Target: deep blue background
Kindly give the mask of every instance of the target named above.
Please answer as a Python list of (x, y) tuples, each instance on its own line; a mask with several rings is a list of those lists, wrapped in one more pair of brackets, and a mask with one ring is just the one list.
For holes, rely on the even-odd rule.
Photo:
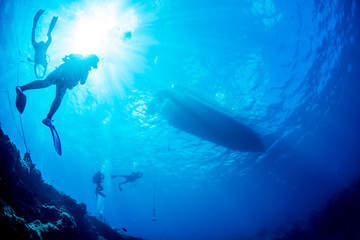
[[(356, 0), (310, 1), (261, 0), (217, 1), (158, 0), (154, 1), (48, 1), (2, 0), (1, 4), (0, 37), (0, 120), (2, 128), (24, 154), (25, 148), (21, 135), (19, 116), (15, 108), (15, 85), (24, 84), (34, 79), (32, 63), (19, 62), (34, 54), (30, 37), (33, 17), (39, 8), (47, 10), (39, 21), (37, 38), (46, 40), (46, 32), (52, 16), (59, 16), (48, 52), (50, 56), (49, 72), (59, 65), (63, 56), (73, 52), (98, 54), (101, 58), (98, 69), (91, 72), (86, 85), (77, 87), (67, 93), (54, 119), (63, 147), (63, 156), (59, 157), (53, 147), (50, 132), (41, 122), (47, 113), (55, 92), (55, 87), (27, 92), (28, 102), (22, 117), (26, 139), (33, 161), (41, 171), (45, 180), (80, 202), (86, 203), (89, 211), (96, 215), (101, 213), (112, 226), (119, 228), (126, 227), (130, 235), (152, 239), (232, 239), (286, 223), (322, 206), (333, 193), (348, 185), (350, 181), (359, 176), (360, 142), (359, 30), (359, 4)], [(158, 113), (148, 114), (147, 109), (154, 103), (157, 92), (174, 86), (184, 87), (212, 105), (256, 130), (263, 137), (267, 150), (264, 154), (235, 152), (202, 140), (173, 128)], [(105, 26), (102, 17), (113, 16), (112, 22), (106, 24), (111, 34), (94, 48), (80, 49), (83, 42), (72, 44), (77, 40), (75, 32), (76, 21), (85, 15), (90, 15), (84, 26), (89, 23), (96, 35), (97, 25)], [(134, 184), (124, 185), (122, 193), (118, 191), (117, 181), (110, 179), (111, 174), (127, 174), (135, 170), (143, 171), (143, 177)], [(92, 176), (98, 170), (105, 172), (105, 198), (96, 203)], [(156, 221), (152, 222), (154, 188), (156, 195)], [(131, 39), (123, 40), (120, 35), (127, 30), (132, 32)]]

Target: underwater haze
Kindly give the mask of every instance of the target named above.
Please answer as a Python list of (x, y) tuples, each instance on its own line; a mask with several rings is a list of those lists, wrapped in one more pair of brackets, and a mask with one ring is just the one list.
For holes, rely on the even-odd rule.
[[(101, 216), (113, 227), (127, 230), (126, 234), (147, 239), (237, 239), (255, 234), (262, 229), (272, 229), (303, 217), (313, 210), (320, 208), (335, 193), (360, 176), (360, 34), (360, 3), (356, 0), (223, 0), (151, 0), (138, 1), (124, 0), (32, 0), (0, 0), (0, 118), (1, 126), (24, 155), (26, 150), (25, 142), (37, 167), (45, 180), (59, 190), (84, 203), (92, 214)], [(53, 118), (62, 146), (62, 157), (56, 153), (49, 128), (42, 124), (55, 95), (55, 86), (37, 90), (26, 91), (27, 103), (21, 118), (15, 106), (15, 87), (35, 80), (33, 63), (27, 60), (34, 58), (34, 50), (31, 44), (31, 33), (34, 16), (39, 9), (45, 10), (37, 25), (36, 39), (46, 41), (46, 33), (53, 16), (59, 16), (52, 34), (52, 42), (48, 49), (48, 74), (61, 64), (64, 56), (72, 53), (95, 54), (100, 58), (97, 69), (91, 71), (85, 85), (79, 85), (66, 93), (60, 107)], [(220, 145), (173, 126), (161, 112), (163, 107), (158, 92), (170, 89), (185, 92), (243, 124), (257, 133), (265, 148), (263, 152), (239, 151)], [(121, 192), (118, 187), (121, 178), (112, 179), (111, 175), (127, 174), (140, 170), (144, 175), (134, 183), (124, 184)], [(105, 174), (104, 197), (96, 198), (93, 176), (98, 170)]]

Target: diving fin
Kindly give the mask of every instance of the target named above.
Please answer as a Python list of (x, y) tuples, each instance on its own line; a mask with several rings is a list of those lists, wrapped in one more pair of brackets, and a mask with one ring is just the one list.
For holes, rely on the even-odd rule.
[(61, 156), (62, 154), (61, 144), (59, 136), (54, 126), (52, 125), (51, 120), (52, 119), (47, 118), (42, 121), (44, 125), (48, 126), (50, 128), (53, 139), (54, 146), (57, 153)]
[(17, 86), (16, 89), (16, 106), (18, 110), (20, 113), (21, 114), (23, 113), (26, 103), (26, 97), (19, 86)]
[(61, 156), (62, 154), (61, 144), (59, 136), (54, 126), (52, 126), (52, 132), (54, 144), (56, 152)]
[(36, 14), (33, 20), (33, 28), (35, 28), (38, 21), (41, 16), (45, 11), (45, 10), (40, 9)]
[(51, 35), (51, 33), (53, 30), (55, 26), (58, 19), (58, 17), (53, 17), (48, 30), (47, 36)]

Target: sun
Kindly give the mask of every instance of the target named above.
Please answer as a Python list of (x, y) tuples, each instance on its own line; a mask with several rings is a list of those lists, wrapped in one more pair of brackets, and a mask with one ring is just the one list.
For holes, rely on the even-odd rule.
[(144, 11), (144, 8), (139, 5), (132, 5), (125, 2), (127, 1), (104, 0), (100, 1), (86, 0), (86, 1), (63, 7), (62, 12), (58, 11), (59, 16), (62, 16), (55, 29), (52, 46), (54, 48), (53, 59), (60, 59), (66, 55), (73, 53), (86, 55), (91, 54), (95, 54), (100, 58), (99, 67), (91, 72), (86, 87), (98, 100), (123, 94), (126, 87), (132, 84), (134, 74), (138, 72), (142, 72), (147, 63), (146, 54), (150, 47), (156, 43), (149, 27), (155, 18), (151, 11)]
[(92, 2), (86, 9), (76, 12), (72, 30), (70, 34), (72, 37), (71, 44), (69, 47), (81, 54), (89, 54), (95, 52), (99, 54), (106, 55), (115, 51), (120, 52), (124, 52), (125, 45), (124, 41), (129, 40), (128, 36), (132, 36), (132, 33), (138, 29), (140, 22), (138, 14), (132, 7), (127, 8), (114, 2), (102, 3), (96, 3)]

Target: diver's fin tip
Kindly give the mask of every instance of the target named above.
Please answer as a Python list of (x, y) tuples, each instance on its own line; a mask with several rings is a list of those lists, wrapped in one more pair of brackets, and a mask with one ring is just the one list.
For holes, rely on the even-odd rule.
[(47, 35), (51, 34), (51, 33), (53, 30), (57, 22), (58, 18), (56, 15), (56, 17), (54, 16), (51, 21), (48, 31)]
[(25, 108), (26, 104), (26, 97), (25, 95), (19, 86), (17, 86), (16, 89), (16, 106), (18, 110), (20, 113), (21, 114), (22, 114)]
[(55, 128), (52, 123), (52, 120), (49, 118), (47, 118), (43, 120), (42, 123), (50, 128), (52, 134), (54, 146), (57, 153), (61, 156), (62, 154), (61, 142), (58, 134)]

